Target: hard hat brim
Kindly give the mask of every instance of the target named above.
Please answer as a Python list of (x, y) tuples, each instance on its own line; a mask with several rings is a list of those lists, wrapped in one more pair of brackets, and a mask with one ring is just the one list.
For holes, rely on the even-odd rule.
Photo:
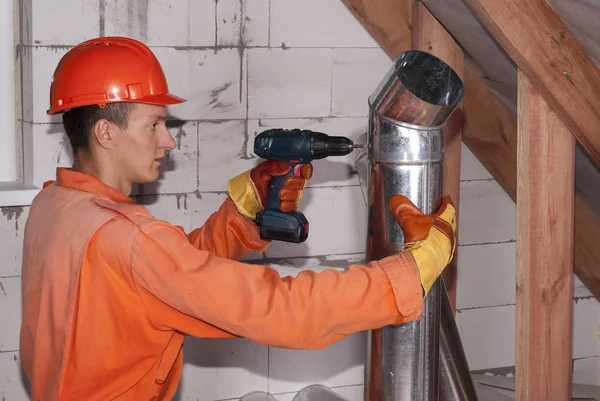
[(168, 94), (150, 95), (135, 99), (130, 99), (126, 98), (122, 99), (112, 99), (108, 101), (98, 102), (91, 102), (88, 100), (77, 102), (73, 102), (65, 104), (61, 107), (55, 107), (47, 110), (47, 115), (52, 115), (61, 113), (73, 108), (78, 107), (87, 106), (95, 104), (102, 106), (111, 103), (120, 103), (124, 102), (149, 104), (158, 105), (170, 105), (179, 104), (187, 101), (186, 99), (167, 93)]

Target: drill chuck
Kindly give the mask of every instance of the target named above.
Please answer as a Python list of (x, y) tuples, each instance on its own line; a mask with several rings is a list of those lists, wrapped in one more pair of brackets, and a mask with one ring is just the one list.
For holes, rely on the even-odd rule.
[(355, 146), (349, 138), (338, 136), (331, 136), (321, 133), (313, 132), (311, 140), (311, 153), (313, 159), (322, 159), (331, 156), (344, 156), (350, 153), (354, 150)]

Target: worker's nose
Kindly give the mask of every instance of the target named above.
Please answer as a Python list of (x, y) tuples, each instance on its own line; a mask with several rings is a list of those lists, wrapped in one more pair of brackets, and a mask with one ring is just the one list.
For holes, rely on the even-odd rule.
[(161, 149), (165, 149), (172, 150), (176, 147), (176, 143), (173, 137), (167, 127), (165, 127), (167, 126), (163, 127), (160, 133), (159, 146)]

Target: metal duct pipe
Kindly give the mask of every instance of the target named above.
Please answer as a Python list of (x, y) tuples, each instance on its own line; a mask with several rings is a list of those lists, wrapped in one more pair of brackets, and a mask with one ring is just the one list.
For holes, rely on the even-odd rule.
[[(458, 75), (443, 61), (426, 52), (408, 51), (399, 56), (369, 100), (368, 156), (369, 160), (368, 191), (369, 216), (367, 260), (377, 260), (401, 251), (404, 243), (402, 231), (392, 215), (389, 205), (390, 196), (399, 193), (405, 195), (426, 214), (430, 214), (439, 208), (442, 198), (442, 164), (444, 156), (444, 123), (464, 97), (464, 88)], [(395, 326), (387, 326), (369, 333), (368, 360), (365, 381), (365, 401), (431, 401), (439, 399), (439, 344), (442, 295), (447, 297), (440, 278), (433, 286), (425, 300), (423, 317), (419, 321)]]
[(441, 292), (441, 322), (440, 345), (440, 400), (447, 401), (477, 401), (478, 399), (460, 337), (453, 314), (451, 306), (443, 280), (440, 280)]

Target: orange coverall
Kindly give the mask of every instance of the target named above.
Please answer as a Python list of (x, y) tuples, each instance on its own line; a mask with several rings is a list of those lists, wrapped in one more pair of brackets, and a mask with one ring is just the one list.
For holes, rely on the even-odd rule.
[(236, 262), (247, 252), (266, 249), (268, 244), (260, 239), (255, 223), (239, 214), (230, 199), (199, 228), (186, 235), (183, 229), (152, 217), (147, 209), (93, 177), (59, 167), (56, 182), (48, 182), (32, 204), (25, 232), (23, 264), (23, 320), (19, 342), (23, 367), (32, 385), (32, 400), (170, 400), (176, 391), (182, 370), (182, 346), (185, 333), (204, 338), (245, 337), (270, 346), (307, 349), (325, 347), (355, 332), (420, 318), (422, 311), (422, 291), (418, 272), (413, 259), (397, 254), (367, 266), (353, 265), (344, 273), (331, 269), (318, 274), (308, 271), (301, 272), (297, 278), (281, 278), (276, 271), (264, 266)]

